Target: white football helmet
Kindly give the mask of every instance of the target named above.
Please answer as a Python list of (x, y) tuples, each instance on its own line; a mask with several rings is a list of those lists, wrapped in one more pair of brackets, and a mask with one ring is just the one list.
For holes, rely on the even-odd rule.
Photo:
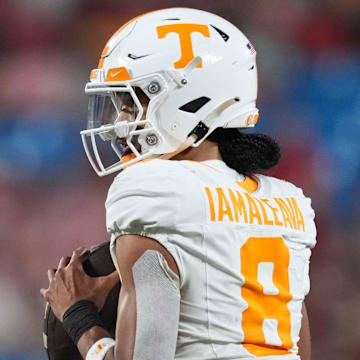
[[(103, 51), (98, 68), (93, 70), (90, 75), (90, 82), (86, 84), (85, 91), (89, 96), (89, 114), (87, 130), (80, 131), (87, 156), (96, 173), (100, 176), (112, 173), (141, 160), (152, 157), (170, 158), (190, 146), (197, 147), (215, 129), (219, 127), (247, 128), (255, 125), (258, 119), (258, 111), (256, 107), (257, 83), (256, 53), (253, 46), (240, 30), (223, 18), (204, 11), (185, 8), (172, 8), (151, 12), (134, 18), (124, 25), (110, 38)], [(119, 159), (109, 166), (105, 166), (101, 158), (96, 135), (103, 141), (108, 141)], [(128, 113), (125, 121), (121, 114), (124, 110)], [(147, 109), (143, 108), (146, 97)], [(91, 152), (88, 142), (93, 146)]]

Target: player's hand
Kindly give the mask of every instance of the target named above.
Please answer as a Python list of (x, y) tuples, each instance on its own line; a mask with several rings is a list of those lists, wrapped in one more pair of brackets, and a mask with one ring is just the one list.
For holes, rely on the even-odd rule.
[(40, 292), (46, 301), (48, 301), (56, 317), (61, 321), (63, 320), (63, 315), (69, 307), (78, 301), (83, 300), (89, 300), (95, 303), (100, 311), (103, 307), (108, 294), (113, 287), (119, 282), (119, 277), (116, 271), (106, 276), (98, 277), (90, 277), (84, 271), (82, 265), (83, 261), (87, 258), (89, 251), (83, 248), (79, 248), (73, 252), (72, 257), (61, 258), (57, 270), (52, 269), (48, 271), (49, 285), (47, 289), (41, 289)]

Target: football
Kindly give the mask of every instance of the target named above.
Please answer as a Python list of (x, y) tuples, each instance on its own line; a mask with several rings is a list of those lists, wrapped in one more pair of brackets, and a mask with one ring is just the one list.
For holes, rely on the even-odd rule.
[[(43, 343), (49, 360), (83, 360), (75, 345), (65, 331), (63, 325), (55, 316), (49, 304), (46, 302), (43, 329)], [(83, 266), (85, 272), (90, 276), (95, 277), (108, 275), (115, 270), (111, 257), (109, 249), (109, 242), (104, 242), (91, 250), (88, 258), (84, 261)], [(115, 333), (117, 313), (117, 307), (120, 289), (120, 281), (110, 292), (107, 298), (104, 307), (100, 310), (100, 315), (105, 325), (106, 330), (115, 338)]]

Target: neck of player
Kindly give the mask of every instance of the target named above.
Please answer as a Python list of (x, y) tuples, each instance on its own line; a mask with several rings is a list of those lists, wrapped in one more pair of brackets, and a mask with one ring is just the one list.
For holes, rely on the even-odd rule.
[(223, 160), (219, 150), (218, 145), (208, 140), (204, 140), (198, 147), (190, 147), (186, 149), (172, 158), (170, 160), (189, 160), (195, 161), (218, 160)]

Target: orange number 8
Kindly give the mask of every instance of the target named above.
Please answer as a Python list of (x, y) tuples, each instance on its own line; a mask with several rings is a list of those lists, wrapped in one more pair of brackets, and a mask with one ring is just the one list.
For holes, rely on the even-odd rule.
[[(289, 250), (282, 237), (250, 237), (242, 247), (240, 251), (241, 263), (241, 273), (246, 279), (241, 291), (242, 297), (247, 303), (249, 307), (242, 313), (242, 326), (244, 333), (244, 337), (243, 346), (252, 354), (256, 356), (265, 356), (291, 354), (289, 350), (293, 347), (291, 336), (290, 312), (287, 305), (292, 298), (289, 289), (289, 276), (288, 272), (289, 262)], [(265, 326), (270, 326), (270, 334), (275, 332), (276, 346), (272, 340), (267, 340), (263, 328)], [(273, 275), (271, 280), (266, 283), (268, 288), (264, 288), (264, 276), (269, 279), (269, 271), (264, 271), (260, 274), (262, 265), (267, 266), (266, 269), (273, 269)], [(277, 326), (277, 335), (273, 327)]]

